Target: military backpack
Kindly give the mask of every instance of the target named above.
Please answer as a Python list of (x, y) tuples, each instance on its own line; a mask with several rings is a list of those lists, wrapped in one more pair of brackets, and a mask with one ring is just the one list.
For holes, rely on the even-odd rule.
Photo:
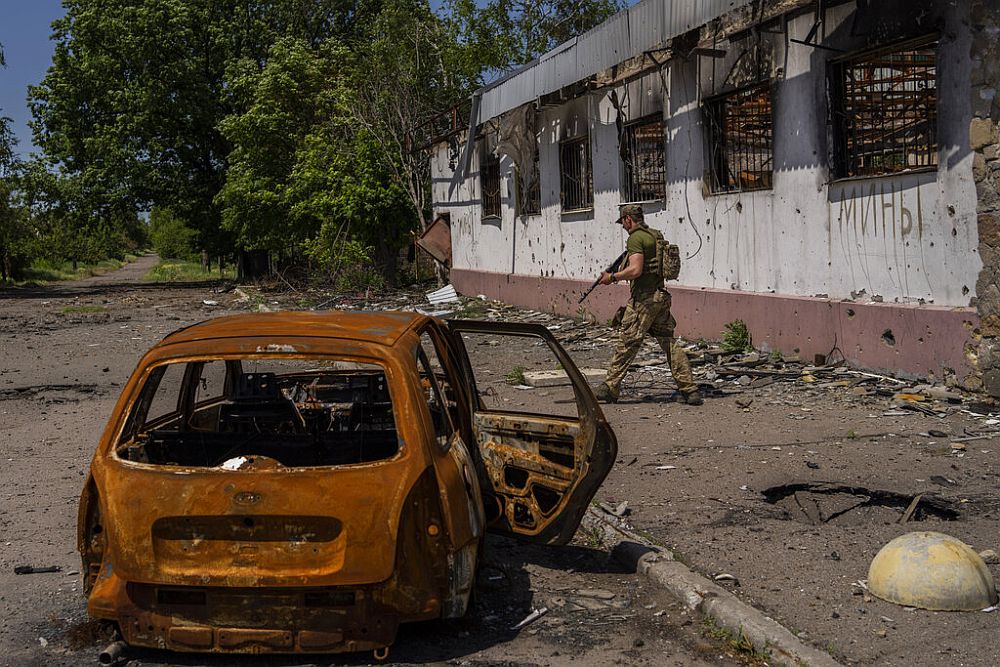
[(679, 246), (669, 243), (658, 229), (642, 226), (642, 230), (647, 232), (654, 238), (656, 251), (649, 267), (649, 271), (660, 276), (664, 281), (678, 279), (681, 263)]

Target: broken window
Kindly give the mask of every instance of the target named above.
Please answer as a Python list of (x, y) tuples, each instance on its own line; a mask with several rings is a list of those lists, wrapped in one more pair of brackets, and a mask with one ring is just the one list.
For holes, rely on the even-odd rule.
[(520, 168), (516, 169), (518, 192), (518, 212), (519, 216), (536, 215), (541, 214), (540, 195), (540, 176), (538, 147), (536, 142), (532, 158), (531, 173), (524, 172)]
[(712, 193), (737, 192), (770, 189), (772, 185), (773, 153), (773, 132), (771, 91), (769, 83), (765, 82), (745, 87), (707, 100), (705, 106), (709, 152), (709, 184)]
[(589, 134), (584, 136), (564, 141), (560, 145), (560, 188), (561, 204), (563, 212), (570, 212), (592, 209), (594, 200), (593, 193), (593, 183)]
[(850, 56), (834, 62), (831, 75), (834, 135), (834, 171), (837, 178), (891, 174), (909, 169), (936, 167), (938, 162), (936, 131), (936, 37), (922, 39)]
[(435, 429), (435, 436), (439, 447), (446, 448), (450, 443), (450, 439), (455, 430), (458, 418), (455, 391), (447, 376), (446, 371), (439, 357), (435, 343), (428, 331), (421, 333), (421, 342), (416, 350), (418, 371), (421, 378), (421, 382)]
[(658, 114), (656, 117), (643, 119), (624, 126), (619, 149), (622, 162), (622, 201), (629, 202), (663, 200), (665, 196), (664, 131), (664, 122)]
[[(254, 459), (271, 459), (285, 467), (333, 466), (371, 462), (392, 458), (400, 449), (386, 376), (383, 368), (375, 364), (321, 359), (255, 358), (192, 361), (160, 365), (150, 373), (130, 414), (116, 452), (126, 460), (150, 464), (238, 469)], [(165, 412), (157, 406), (174, 406)]]
[(494, 152), (493, 147), (495, 140), (491, 143), (489, 137), (485, 137), (480, 143), (480, 182), (482, 209), (483, 218), (500, 217), (501, 213), (501, 195), (500, 190), (501, 186), (500, 159)]

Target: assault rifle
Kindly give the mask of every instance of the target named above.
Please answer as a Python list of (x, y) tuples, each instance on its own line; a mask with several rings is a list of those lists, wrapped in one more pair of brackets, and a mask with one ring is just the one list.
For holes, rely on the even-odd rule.
[[(626, 258), (627, 250), (621, 253), (610, 265), (605, 271), (609, 273), (615, 272), (620, 263)], [(578, 304), (582, 303), (589, 295), (600, 283), (600, 276), (583, 294), (579, 300)]]

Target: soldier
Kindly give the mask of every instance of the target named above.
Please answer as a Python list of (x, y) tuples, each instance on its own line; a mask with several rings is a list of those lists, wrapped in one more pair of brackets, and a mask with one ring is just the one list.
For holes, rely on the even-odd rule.
[(621, 325), (621, 339), (608, 369), (605, 381), (596, 391), (597, 400), (613, 403), (617, 401), (621, 384), (647, 333), (653, 336), (668, 356), (670, 369), (679, 391), (679, 400), (690, 405), (700, 405), (704, 402), (693, 379), (686, 354), (675, 341), (674, 334), (676, 323), (670, 312), (671, 297), (664, 287), (664, 267), (658, 258), (657, 239), (663, 237), (645, 224), (641, 205), (629, 204), (621, 207), (618, 222), (628, 234), (624, 269), (601, 273), (600, 284), (618, 283), (621, 279), (631, 281), (631, 293)]

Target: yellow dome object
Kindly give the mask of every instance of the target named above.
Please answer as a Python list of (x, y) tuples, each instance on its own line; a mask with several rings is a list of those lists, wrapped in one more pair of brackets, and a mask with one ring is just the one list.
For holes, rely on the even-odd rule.
[(970, 547), (958, 539), (936, 532), (923, 531), (909, 533), (896, 538), (884, 546), (871, 562), (868, 577), (868, 588), (873, 595), (896, 604), (940, 611), (967, 611), (978, 610), (997, 604), (998, 598), (993, 579), (981, 557)]

